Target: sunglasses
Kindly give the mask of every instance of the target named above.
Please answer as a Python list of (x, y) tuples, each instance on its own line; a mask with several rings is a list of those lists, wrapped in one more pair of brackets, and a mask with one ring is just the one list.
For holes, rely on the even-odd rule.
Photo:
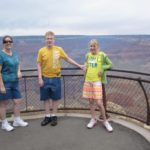
[(13, 43), (13, 41), (3, 41), (3, 44), (9, 43)]

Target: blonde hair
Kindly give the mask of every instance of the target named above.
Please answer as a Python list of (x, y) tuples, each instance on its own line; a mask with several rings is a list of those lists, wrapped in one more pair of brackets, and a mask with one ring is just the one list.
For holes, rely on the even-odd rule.
[(51, 36), (55, 36), (54, 32), (50, 31), (49, 31), (45, 33), (45, 38), (50, 35)]
[(89, 43), (89, 46), (93, 44), (94, 45), (99, 49), (100, 47), (100, 45), (96, 39), (92, 39)]

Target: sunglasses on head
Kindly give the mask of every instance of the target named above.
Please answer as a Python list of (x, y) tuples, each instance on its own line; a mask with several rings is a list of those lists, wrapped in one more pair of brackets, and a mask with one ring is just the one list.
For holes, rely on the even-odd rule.
[(3, 44), (9, 43), (13, 43), (13, 41), (11, 40), (7, 40), (9, 41), (3, 41)]

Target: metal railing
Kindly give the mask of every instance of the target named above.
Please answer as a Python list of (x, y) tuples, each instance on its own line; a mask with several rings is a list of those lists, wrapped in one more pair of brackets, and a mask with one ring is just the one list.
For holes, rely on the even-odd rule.
[[(114, 69), (108, 71), (108, 84), (103, 87), (103, 99), (107, 112), (116, 114), (136, 119), (149, 125), (150, 125), (150, 74), (146, 73), (137, 72), (122, 70), (118, 70)], [(76, 68), (62, 68), (62, 76), (61, 80), (62, 84), (62, 99), (60, 102), (59, 109), (68, 110), (66, 109), (77, 110), (88, 110), (89, 108), (88, 101), (82, 98), (82, 89), (84, 81), (84, 77), (83, 73)], [(22, 95), (24, 100), (22, 106), (22, 112), (40, 111), (43, 110), (43, 104), (39, 100), (39, 93), (40, 93), (38, 84), (37, 71), (36, 69), (29, 69), (27, 70), (22, 70), (23, 74), (23, 78), (20, 80), (20, 84)]]

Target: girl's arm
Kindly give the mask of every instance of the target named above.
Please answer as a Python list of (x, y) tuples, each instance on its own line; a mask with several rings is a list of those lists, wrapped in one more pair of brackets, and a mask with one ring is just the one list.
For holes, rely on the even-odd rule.
[(105, 53), (104, 55), (104, 65), (102, 67), (102, 71), (99, 72), (98, 75), (101, 76), (103, 75), (103, 72), (107, 70), (112, 68), (112, 63), (108, 57), (108, 55), (107, 57)]
[(1, 72), (2, 68), (1, 64), (0, 67), (0, 92), (4, 94), (6, 93), (6, 91), (3, 81)]
[(109, 60), (108, 56), (104, 56), (105, 62), (103, 66), (103, 70), (105, 71), (112, 68), (112, 63), (110, 59)]

